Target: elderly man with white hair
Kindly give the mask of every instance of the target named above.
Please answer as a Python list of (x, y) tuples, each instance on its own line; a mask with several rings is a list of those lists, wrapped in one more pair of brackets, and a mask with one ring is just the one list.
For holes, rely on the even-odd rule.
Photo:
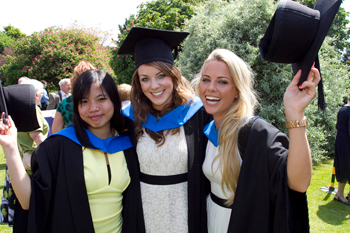
[(59, 83), (60, 89), (57, 93), (50, 93), (49, 96), (49, 103), (47, 109), (48, 110), (56, 109), (61, 101), (70, 95), (71, 87), (69, 78), (63, 78), (65, 79), (61, 79)]

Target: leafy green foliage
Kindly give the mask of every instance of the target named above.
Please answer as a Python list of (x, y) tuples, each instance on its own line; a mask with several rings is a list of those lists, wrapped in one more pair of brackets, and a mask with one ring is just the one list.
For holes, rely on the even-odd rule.
[(6, 35), (6, 33), (2, 32), (0, 32), (0, 53), (2, 53), (2, 52), (5, 48), (9, 48), (14, 44), (15, 40), (12, 38)]
[(4, 28), (6, 35), (14, 39), (15, 40), (17, 40), (21, 38), (26, 36), (26, 34), (21, 32), (20, 29), (14, 27), (10, 25), (6, 26)]
[(65, 29), (57, 27), (52, 27), (38, 33), (35, 33), (16, 42), (13, 48), (15, 56), (9, 57), (9, 61), (4, 66), (0, 68), (0, 73), (4, 74), (6, 78), (6, 84), (16, 84), (18, 77), (25, 76), (39, 80), (45, 79), (50, 86), (58, 87), (59, 80), (63, 78), (71, 78), (74, 67), (83, 59), (90, 62), (98, 68), (104, 69), (114, 77), (114, 72), (109, 66), (108, 62), (110, 55), (109, 49), (102, 46), (99, 42), (100, 38), (84, 31), (84, 29), (69, 28)]
[[(117, 43), (120, 48), (124, 40), (133, 26), (161, 29), (170, 30), (183, 30), (185, 26), (185, 21), (191, 18), (194, 13), (194, 9), (200, 4), (200, 1), (192, 0), (157, 0), (140, 4), (138, 7), (139, 9), (137, 15), (131, 15), (125, 22), (123, 26), (119, 25), (120, 35), (119, 33)], [(129, 83), (134, 72), (134, 63), (131, 55), (118, 55), (118, 47), (112, 53), (113, 55), (110, 62), (113, 69), (118, 78), (118, 83)]]
[[(255, 88), (260, 98), (260, 106), (256, 113), (287, 134), (284, 124), (285, 119), (283, 101), (284, 92), (293, 78), (293, 73), (290, 64), (279, 64), (261, 60), (258, 45), (260, 40), (263, 36), (275, 10), (277, 3), (269, 0), (245, 0), (228, 2), (217, 0), (211, 0), (197, 8), (194, 16), (185, 22), (187, 30), (190, 34), (183, 44), (183, 50), (177, 63), (186, 78), (192, 79), (212, 50), (216, 48), (224, 48), (232, 51), (242, 58), (251, 66), (255, 73)], [(313, 157), (313, 161), (318, 161), (327, 156), (334, 155), (334, 149), (336, 113), (346, 95), (349, 84), (346, 80), (348, 76), (346, 66), (339, 61), (340, 53), (331, 45), (334, 39), (327, 37), (319, 53), (327, 108), (324, 112), (317, 108), (317, 100), (313, 101), (305, 111), (310, 124), (307, 128)]]
[(17, 28), (12, 27), (14, 26), (9, 25), (4, 27), (4, 31), (2, 32), (0, 32), (0, 53), (2, 53), (5, 48), (11, 48), (17, 39), (18, 41), (18, 39), (26, 36), (27, 35), (23, 33)]
[[(335, 47), (341, 51), (349, 47), (349, 43), (348, 39), (350, 38), (350, 31), (348, 28), (349, 21), (347, 18), (348, 12), (344, 11), (346, 10), (340, 6), (339, 10), (338, 11), (328, 32), (328, 36), (329, 36), (335, 39), (331, 43), (336, 46)], [(316, 0), (295, 0), (298, 2), (311, 8), (314, 8), (315, 3), (316, 5)]]

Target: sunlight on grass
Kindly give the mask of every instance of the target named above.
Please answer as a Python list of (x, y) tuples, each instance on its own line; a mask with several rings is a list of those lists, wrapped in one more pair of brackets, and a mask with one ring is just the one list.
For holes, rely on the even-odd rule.
[[(323, 186), (329, 187), (331, 184), (332, 173), (333, 163), (333, 158), (314, 165), (314, 169), (311, 184), (307, 192), (308, 200), (309, 211), (310, 225), (310, 232), (318, 233), (321, 232), (350, 232), (350, 207), (333, 200), (334, 196), (333, 194), (329, 194), (319, 189)], [(348, 184), (345, 188), (346, 193), (349, 189)], [(335, 188), (337, 188), (337, 182), (335, 182)]]
[[(4, 181), (6, 172), (5, 169), (5, 162), (6, 162), (1, 145), (0, 147), (0, 196), (2, 197)], [(0, 232), (3, 233), (8, 233), (12, 232), (12, 227), (10, 227), (6, 224), (0, 224)]]

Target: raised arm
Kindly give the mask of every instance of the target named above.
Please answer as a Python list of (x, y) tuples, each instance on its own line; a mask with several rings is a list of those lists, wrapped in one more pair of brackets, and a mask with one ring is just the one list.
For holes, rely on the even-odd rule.
[(21, 205), (24, 210), (29, 209), (30, 196), (31, 192), (31, 182), (29, 177), (25, 170), (18, 150), (17, 143), (17, 130), (12, 120), (11, 119), (7, 120), (7, 125), (3, 124), (3, 113), (0, 120), (0, 143), (3, 149), (6, 159), (11, 183), (17, 198)]
[[(310, 149), (306, 133), (305, 127), (288, 128), (289, 138), (289, 151), (287, 165), (287, 170), (288, 184), (291, 189), (300, 192), (305, 192), (310, 185), (312, 172), (312, 162)], [(301, 86), (297, 87), (301, 74), (301, 70), (299, 70), (288, 87), (285, 93), (284, 98), (285, 115), (287, 121), (299, 121), (304, 119), (304, 110), (308, 105), (316, 96), (316, 87), (320, 80), (320, 76), (319, 71), (315, 68), (311, 68), (310, 72), (307, 79)]]

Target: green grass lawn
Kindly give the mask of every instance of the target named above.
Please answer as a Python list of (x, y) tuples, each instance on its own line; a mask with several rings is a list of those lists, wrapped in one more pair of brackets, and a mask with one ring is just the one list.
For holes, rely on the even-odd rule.
[[(6, 172), (5, 167), (5, 158), (3, 154), (2, 148), (0, 145), (0, 196), (2, 196), (3, 190), (4, 181)], [(9, 225), (0, 224), (0, 232), (3, 233), (8, 233), (12, 232), (12, 227), (7, 226)]]
[[(308, 198), (309, 213), (310, 223), (310, 232), (318, 233), (321, 232), (350, 232), (350, 206), (345, 205), (333, 200), (334, 196), (333, 194), (329, 194), (319, 189), (323, 186), (330, 186), (331, 184), (332, 173), (333, 163), (333, 159), (328, 159), (328, 160), (318, 164), (314, 165), (314, 169), (311, 184), (307, 192)], [(349, 185), (346, 185), (344, 192), (347, 193), (349, 190)], [(337, 188), (337, 181), (334, 186)]]
[[(331, 182), (333, 162), (333, 159), (329, 159), (321, 163), (314, 165), (314, 169), (311, 184), (307, 192), (309, 209), (310, 227), (310, 232), (315, 233), (326, 232), (330, 232), (334, 233), (339, 232), (350, 232), (350, 207), (333, 200), (334, 194), (329, 194), (320, 190), (321, 186), (330, 186)], [(5, 173), (5, 159), (0, 148), (0, 194), (2, 195)], [(12, 232), (12, 228), (5, 225), (0, 225), (0, 232), (5, 233)], [(345, 192), (349, 191), (349, 187), (347, 184)], [(337, 183), (335, 183), (335, 187), (337, 187)]]

